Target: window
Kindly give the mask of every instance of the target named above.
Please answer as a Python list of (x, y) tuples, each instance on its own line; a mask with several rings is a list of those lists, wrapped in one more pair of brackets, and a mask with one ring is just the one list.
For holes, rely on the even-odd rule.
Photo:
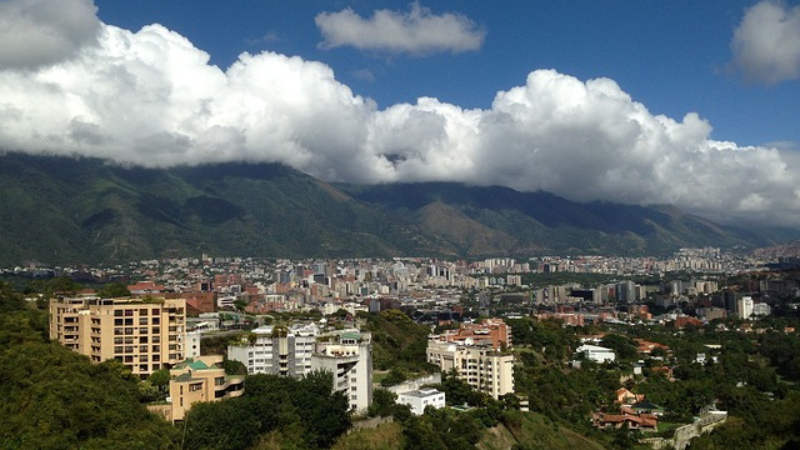
[(160, 352), (160, 345), (153, 345), (152, 347), (152, 351), (153, 353), (157, 353)]
[(139, 321), (139, 325), (146, 325), (148, 324), (148, 320), (147, 317), (140, 317)]
[(147, 336), (141, 336), (139, 339), (139, 343), (141, 344), (145, 344), (148, 343), (148, 339)]
[(121, 310), (115, 310), (114, 312), (114, 316), (116, 317), (120, 317), (123, 316), (123, 311)]
[(160, 314), (160, 310), (158, 309), (152, 309), (152, 315), (158, 315)]

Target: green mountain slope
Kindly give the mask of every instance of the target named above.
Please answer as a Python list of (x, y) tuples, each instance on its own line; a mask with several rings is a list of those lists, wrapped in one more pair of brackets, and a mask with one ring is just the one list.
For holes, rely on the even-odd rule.
[(34, 260), (52, 264), (105, 263), (154, 258), (209, 254), (272, 257), (335, 257), (417, 255), (476, 257), (492, 255), (529, 255), (539, 253), (655, 254), (686, 246), (768, 245), (800, 237), (797, 230), (732, 230), (669, 207), (639, 207), (601, 203), (577, 204), (547, 193), (522, 193), (499, 187), (474, 187), (453, 183), (433, 183), (367, 186), (333, 186), (282, 165), (234, 163), (165, 169), (149, 169), (112, 165), (98, 159), (8, 154), (0, 155), (0, 265), (22, 264)]

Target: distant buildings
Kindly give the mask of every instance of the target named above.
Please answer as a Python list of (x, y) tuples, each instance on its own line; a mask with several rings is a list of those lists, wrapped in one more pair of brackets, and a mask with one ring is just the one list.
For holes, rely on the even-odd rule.
[(58, 298), (50, 301), (50, 338), (79, 353), (88, 356), (95, 364), (112, 358), (125, 365), (134, 374), (145, 378), (154, 371), (176, 364), (184, 360), (186, 352), (186, 305), (184, 299), (137, 298), (99, 299), (95, 298)]
[(502, 319), (486, 319), (480, 323), (462, 323), (458, 330), (447, 330), (442, 334), (434, 338), (444, 342), (452, 342), (471, 345), (490, 345), (493, 349), (497, 350), (504, 346), (508, 348), (512, 346), (512, 340), (511, 327), (505, 324)]

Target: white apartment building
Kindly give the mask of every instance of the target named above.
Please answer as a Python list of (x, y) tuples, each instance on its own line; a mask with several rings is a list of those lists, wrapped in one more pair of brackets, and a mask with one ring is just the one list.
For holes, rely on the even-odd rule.
[(428, 362), (438, 365), (443, 373), (447, 373), (453, 369), (457, 372), (459, 378), (467, 383), (474, 389), (487, 394), (496, 399), (503, 395), (514, 392), (513, 368), (514, 362), (513, 354), (496, 351), (489, 345), (473, 345), (472, 340), (468, 339), (462, 342), (443, 342), (436, 339), (429, 339), (426, 352)]
[(317, 325), (313, 324), (302, 325), (298, 324), (289, 328), (280, 326), (262, 326), (252, 331), (255, 340), (246, 340), (242, 344), (229, 346), (227, 350), (228, 359), (242, 362), (247, 368), (249, 374), (263, 373), (283, 376), (300, 377), (317, 370), (326, 371), (333, 374), (334, 389), (346, 393), (351, 410), (364, 411), (371, 405), (373, 374), (372, 370), (371, 333), (354, 330), (342, 330), (330, 333), (322, 333)]
[(314, 324), (298, 324), (290, 328), (267, 325), (254, 329), (251, 333), (255, 337), (254, 341), (246, 341), (239, 345), (232, 345), (227, 348), (227, 358), (241, 362), (247, 367), (248, 374), (272, 374), (285, 376), (300, 377), (311, 371), (311, 357), (315, 348), (316, 337), (319, 333), (319, 328)]
[(408, 405), (411, 409), (412, 414), (419, 415), (423, 414), (427, 405), (437, 409), (441, 408), (445, 406), (445, 393), (439, 391), (435, 389), (423, 389), (421, 390), (417, 390), (405, 392), (398, 395), (397, 404)]
[(744, 296), (736, 300), (736, 314), (739, 319), (748, 319), (752, 315), (754, 306), (754, 302), (751, 296)]
[(373, 376), (371, 346), (371, 333), (354, 330), (343, 330), (318, 337), (315, 350), (311, 358), (311, 369), (326, 371), (333, 373), (334, 390), (343, 392), (347, 396), (351, 410), (361, 412), (366, 411), (372, 400), (372, 388)]

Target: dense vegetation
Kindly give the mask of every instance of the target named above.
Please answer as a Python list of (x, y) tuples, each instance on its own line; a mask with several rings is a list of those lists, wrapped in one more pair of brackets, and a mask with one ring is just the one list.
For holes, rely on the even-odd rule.
[(47, 317), (45, 312), (30, 304), (5, 284), (0, 284), (0, 384), (3, 388), (4, 400), (0, 405), (0, 449), (99, 449), (176, 449), (177, 433), (172, 426), (156, 416), (149, 413), (140, 401), (138, 381), (127, 375), (121, 366), (114, 363), (90, 364), (89, 360), (59, 345), (49, 343), (47, 337)]

